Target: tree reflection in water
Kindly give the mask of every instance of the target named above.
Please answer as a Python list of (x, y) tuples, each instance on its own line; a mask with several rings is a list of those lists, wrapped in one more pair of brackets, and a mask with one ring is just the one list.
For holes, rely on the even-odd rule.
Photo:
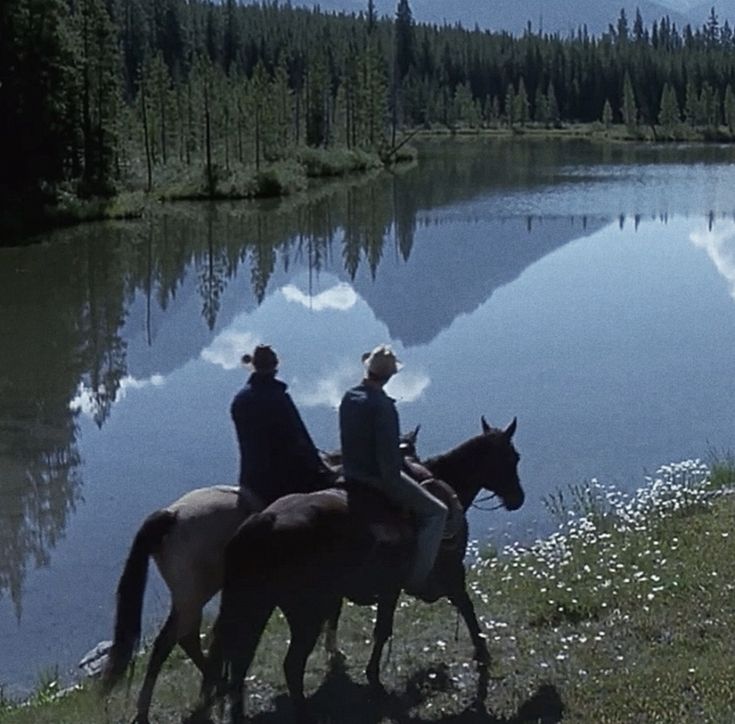
[(363, 265), (374, 280), (386, 252), (405, 262), (411, 255), (420, 212), (468, 199), (497, 186), (525, 188), (549, 180), (523, 171), (562, 164), (549, 147), (497, 146), (495, 162), (461, 145), (433, 160), (430, 174), (413, 168), (324, 184), (304, 197), (258, 203), (180, 204), (165, 206), (143, 222), (81, 226), (48, 235), (47, 244), (0, 251), (0, 327), (5, 333), (0, 349), (0, 596), (10, 595), (20, 618), (23, 587), (29, 566), (48, 566), (51, 551), (62, 537), (81, 496), (80, 458), (77, 446), (77, 416), (83, 408), (100, 428), (107, 420), (127, 374), (125, 326), (134, 298), (146, 299), (146, 336), (149, 346), (155, 343), (150, 324), (154, 310), (164, 314), (188, 277), (195, 278), (202, 316), (210, 334), (215, 327), (225, 291), (243, 266), (248, 268), (251, 294), (257, 305), (264, 300), (273, 271), (298, 263), (314, 274), (325, 268), (340, 266), (353, 281)]
[(82, 494), (77, 416), (83, 408), (100, 428), (108, 418), (127, 373), (125, 327), (129, 309), (136, 295), (145, 295), (148, 343), (153, 344), (150, 323), (152, 309), (166, 310), (189, 274), (196, 277), (202, 316), (210, 332), (215, 326), (224, 291), (242, 265), (249, 267), (252, 293), (259, 304), (265, 297), (270, 279), (279, 261), (286, 267), (295, 259), (317, 272), (324, 264), (339, 225), (345, 225), (345, 209), (369, 205), (373, 222), (351, 222), (344, 257), (352, 256), (353, 275), (363, 254), (374, 263), (390, 226), (390, 206), (378, 207), (376, 196), (361, 199), (362, 192), (344, 183), (318, 193), (307, 204), (297, 200), (264, 204), (176, 206), (140, 223), (81, 226), (50, 235), (51, 244), (0, 251), (0, 324), (5, 336), (0, 352), (0, 597), (9, 594), (20, 619), (24, 581), (30, 567), (48, 566), (52, 550), (61, 539)]

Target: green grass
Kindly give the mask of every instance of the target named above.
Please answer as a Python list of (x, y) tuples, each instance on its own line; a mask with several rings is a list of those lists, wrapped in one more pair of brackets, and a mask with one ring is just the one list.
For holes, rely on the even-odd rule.
[(150, 199), (141, 191), (122, 191), (112, 197), (99, 197), (81, 198), (69, 188), (64, 187), (57, 190), (53, 201), (19, 199), (12, 213), (8, 213), (0, 219), (0, 246), (21, 243), (30, 239), (36, 234), (42, 233), (54, 228), (94, 221), (126, 220), (140, 218), (150, 207)]
[(357, 149), (339, 148), (330, 149), (312, 148), (304, 148), (298, 152), (298, 160), (304, 166), (307, 176), (314, 178), (334, 176), (340, 176), (356, 172), (362, 172), (382, 167), (383, 165), (378, 155)]
[[(636, 495), (629, 496), (595, 481), (552, 495), (546, 502), (561, 524), (556, 533), (527, 547), (516, 546), (479, 555), (469, 574), (470, 587), (493, 660), (486, 681), (471, 662), (471, 647), (463, 623), (455, 640), (456, 615), (447, 601), (428, 606), (403, 597), (399, 603), (392, 651), (382, 664), (387, 696), (376, 699), (366, 687), (363, 671), (368, 657), (374, 613), (373, 609), (348, 606), (341, 622), (340, 643), (348, 658), (345, 671), (330, 672), (321, 647), (310, 658), (305, 684), (322, 722), (488, 722), (561, 721), (583, 724), (646, 722), (735, 722), (735, 554), (735, 497), (716, 488), (729, 485), (735, 475), (734, 457), (720, 455), (710, 461), (709, 471), (696, 461), (663, 467)], [(21, 708), (0, 700), (0, 721), (16, 724), (128, 722), (133, 716), (133, 701), (118, 691), (104, 708), (88, 685), (55, 700), (53, 682), (47, 680), (33, 699)], [(288, 634), (282, 618), (273, 617), (247, 681), (248, 710), (256, 723), (281, 724), (291, 721), (281, 669)], [(179, 723), (196, 702), (200, 677), (180, 653), (166, 667), (154, 696), (153, 721)], [(479, 714), (474, 707), (478, 692), (488, 712)], [(143, 667), (140, 661), (133, 688), (136, 692)]]
[(165, 201), (186, 200), (234, 200), (286, 196), (304, 190), (307, 185), (306, 171), (301, 164), (295, 161), (281, 161), (265, 165), (259, 170), (253, 165), (234, 165), (228, 169), (221, 166), (214, 166), (212, 173), (213, 188), (209, 189), (209, 181), (204, 167), (181, 167), (165, 169), (162, 177), (157, 179), (152, 195)]
[[(0, 222), (0, 243), (19, 243), (31, 239), (33, 235), (57, 227), (93, 221), (136, 219), (153, 209), (158, 201), (237, 200), (290, 197), (306, 190), (312, 179), (341, 179), (348, 175), (367, 174), (385, 167), (378, 154), (362, 150), (334, 147), (326, 149), (302, 149), (295, 151), (292, 158), (263, 163), (259, 170), (254, 164), (233, 163), (227, 168), (220, 164), (213, 165), (211, 180), (203, 164), (197, 163), (190, 166), (174, 163), (153, 168), (153, 189), (147, 194), (145, 172), (139, 158), (132, 163), (122, 189), (108, 197), (81, 198), (72, 184), (66, 184), (55, 191), (53, 199), (44, 203), (22, 200), (15, 215), (6, 215)], [(416, 149), (405, 148), (391, 163), (416, 161)]]
[(78, 223), (87, 221), (132, 219), (141, 217), (145, 211), (148, 203), (145, 194), (140, 191), (123, 191), (109, 198), (92, 197), (84, 200), (67, 190), (61, 190), (57, 195), (56, 203), (46, 210), (48, 220), (60, 225)]
[(156, 179), (153, 195), (163, 200), (198, 200), (202, 199), (231, 200), (287, 196), (307, 189), (308, 179), (338, 177), (354, 173), (363, 173), (383, 166), (378, 156), (365, 151), (342, 148), (305, 148), (298, 151), (293, 159), (263, 164), (259, 170), (253, 165), (233, 164), (228, 170), (217, 164), (213, 169), (212, 177), (214, 188), (210, 189), (205, 167), (174, 167), (160, 170)]
[(655, 131), (651, 126), (645, 125), (629, 128), (622, 124), (613, 124), (607, 127), (599, 121), (586, 123), (565, 123), (557, 127), (547, 128), (544, 124), (529, 123), (524, 126), (517, 124), (512, 127), (502, 124), (482, 128), (462, 126), (451, 128), (440, 126), (418, 131), (417, 138), (445, 138), (450, 136), (457, 139), (498, 138), (516, 137), (534, 140), (562, 140), (585, 139), (594, 141), (614, 143), (629, 142), (676, 142), (699, 143), (706, 142), (727, 143), (735, 141), (735, 135), (725, 126), (714, 128), (692, 128), (684, 124), (671, 128), (656, 126)]

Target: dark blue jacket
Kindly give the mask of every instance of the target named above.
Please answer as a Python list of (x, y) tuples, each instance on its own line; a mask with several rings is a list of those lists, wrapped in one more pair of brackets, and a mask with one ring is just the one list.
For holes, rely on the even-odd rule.
[(287, 390), (287, 385), (271, 375), (254, 372), (243, 389), (235, 397), (230, 408), (238, 438), (241, 459), (239, 484), (257, 494), (266, 504), (283, 495), (295, 492), (306, 492), (318, 488), (318, 476), (322, 468), (318, 452)]
[(345, 478), (371, 482), (381, 486), (401, 485), (402, 456), (400, 452), (399, 421), (394, 401), (381, 389), (363, 383), (345, 392), (339, 410), (339, 419), (343, 469)]

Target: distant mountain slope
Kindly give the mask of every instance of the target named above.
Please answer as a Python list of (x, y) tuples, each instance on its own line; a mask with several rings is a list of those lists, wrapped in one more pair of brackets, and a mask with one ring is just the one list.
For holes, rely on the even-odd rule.
[(687, 12), (687, 17), (693, 27), (699, 27), (705, 23), (709, 17), (713, 6), (721, 24), (728, 20), (731, 27), (735, 25), (735, 0), (709, 0), (709, 1), (696, 4)]
[[(586, 25), (590, 33), (598, 34), (607, 30), (608, 26), (616, 21), (621, 8), (625, 8), (631, 27), (638, 7), (647, 26), (666, 15), (679, 26), (686, 24), (687, 18), (664, 4), (645, 0), (622, 0), (616, 3), (609, 0), (514, 0), (459, 0), (449, 3), (444, 0), (413, 0), (410, 4), (415, 19), (421, 22), (459, 24), (471, 29), (477, 24), (481, 29), (505, 30), (515, 33), (522, 33), (530, 20), (534, 33), (541, 27), (544, 32), (566, 34), (574, 31), (582, 25)], [(323, 11), (357, 13), (366, 10), (368, 0), (292, 0), (294, 4), (314, 7), (319, 6)], [(397, 5), (396, 0), (375, 0), (377, 14), (393, 16)], [(732, 4), (734, 0), (727, 0), (728, 4)]]

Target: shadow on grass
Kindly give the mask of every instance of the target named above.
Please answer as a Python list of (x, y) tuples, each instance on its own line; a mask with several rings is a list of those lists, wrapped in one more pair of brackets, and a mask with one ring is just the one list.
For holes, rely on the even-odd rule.
[[(476, 692), (474, 698), (466, 691), (459, 692), (444, 665), (422, 668), (408, 680), (403, 691), (377, 691), (366, 684), (359, 684), (352, 680), (343, 665), (336, 665), (329, 673), (322, 684), (308, 699), (310, 710), (317, 724), (373, 724), (392, 722), (399, 724), (509, 724), (555, 724), (562, 721), (564, 705), (558, 692), (554, 686), (545, 685), (519, 707), (516, 713), (509, 718), (495, 716), (485, 708), (490, 677), (486, 668), (479, 668)], [(282, 694), (273, 701), (274, 710), (252, 714), (247, 720), (253, 724), (294, 724), (294, 714), (288, 697)], [(462, 710), (442, 715), (438, 706), (429, 718), (411, 712), (415, 707), (426, 706), (434, 697), (453, 693), (457, 696), (457, 704), (452, 709), (464, 706)], [(191, 717), (184, 720), (184, 724), (215, 724), (214, 720)]]

